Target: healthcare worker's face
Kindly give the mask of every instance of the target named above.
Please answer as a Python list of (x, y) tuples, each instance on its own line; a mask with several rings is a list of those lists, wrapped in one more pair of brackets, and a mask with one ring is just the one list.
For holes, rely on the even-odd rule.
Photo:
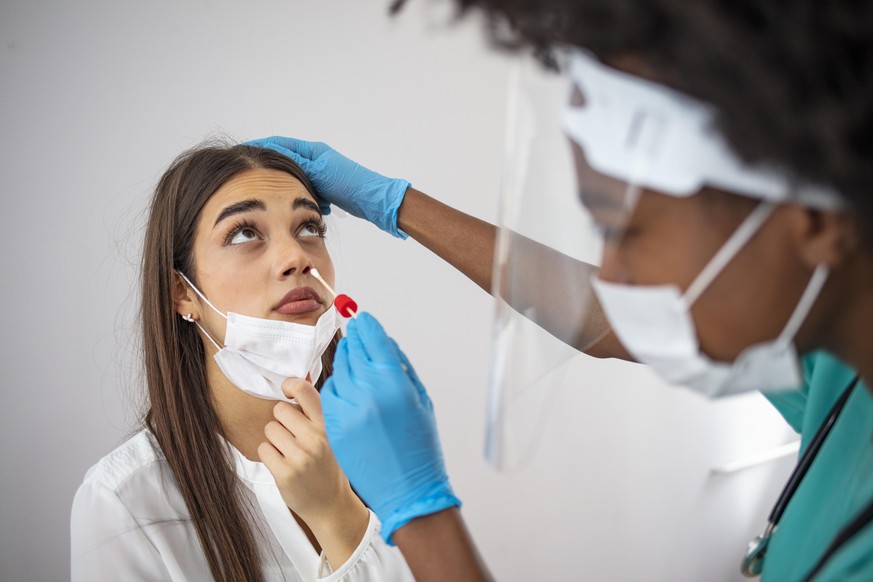
[[(332, 303), (332, 297), (310, 273), (313, 266), (332, 287), (334, 282), (334, 267), (325, 246), (323, 217), (315, 200), (300, 181), (285, 172), (260, 168), (245, 171), (235, 176), (215, 192), (203, 207), (198, 221), (193, 250), (194, 264), (198, 287), (219, 310), (251, 316), (313, 325)], [(205, 328), (218, 339), (225, 337), (226, 321), (196, 297), (199, 304), (201, 320)]]
[[(634, 285), (676, 285), (684, 291), (757, 204), (758, 200), (709, 189), (685, 199), (642, 189), (630, 214), (625, 210), (628, 193), (627, 184), (596, 173), (588, 164), (581, 148), (571, 141), (580, 187), (580, 196), (603, 234), (605, 240), (600, 275), (603, 280)], [(812, 270), (799, 253), (797, 242), (800, 238), (792, 214), (801, 210), (790, 205), (778, 208), (761, 229), (730, 262), (693, 305), (691, 309), (702, 350), (716, 360), (732, 362), (745, 347), (777, 337), (797, 304)], [(796, 341), (801, 348), (804, 343), (800, 334)]]

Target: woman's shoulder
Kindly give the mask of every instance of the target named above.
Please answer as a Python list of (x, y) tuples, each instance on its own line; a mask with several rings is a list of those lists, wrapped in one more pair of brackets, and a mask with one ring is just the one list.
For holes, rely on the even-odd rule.
[(186, 518), (188, 513), (175, 479), (153, 434), (147, 429), (143, 429), (100, 460), (87, 472), (75, 495), (72, 510), (73, 529), (98, 527), (100, 521), (112, 527), (131, 519), (133, 515), (153, 521)]
[(144, 428), (106, 455), (86, 472), (82, 486), (95, 486), (117, 491), (127, 481), (132, 477), (145, 471), (160, 470), (160, 465), (165, 464), (165, 459), (153, 434), (146, 428)]
[(169, 523), (188, 523), (188, 515), (160, 448), (149, 430), (142, 430), (98, 461), (86, 474), (74, 497), (70, 515), (71, 575), (72, 580), (123, 580), (134, 579), (167, 580), (171, 577), (162, 556), (168, 545), (177, 544), (185, 553), (190, 549), (171, 535), (189, 536), (186, 529), (162, 527)]

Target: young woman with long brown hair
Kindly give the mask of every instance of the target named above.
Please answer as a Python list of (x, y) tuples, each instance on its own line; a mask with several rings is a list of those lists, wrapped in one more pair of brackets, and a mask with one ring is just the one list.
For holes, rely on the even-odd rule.
[[(402, 556), (378, 537), (379, 522), (352, 491), (327, 442), (317, 390), (329, 374), (339, 334), (329, 294), (312, 275), (314, 267), (331, 284), (335, 273), (324, 242), (325, 225), (311, 184), (297, 164), (272, 151), (241, 145), (208, 145), (181, 154), (161, 178), (150, 209), (142, 265), (142, 350), (149, 405), (141, 430), (89, 470), (73, 504), (72, 525), (72, 580), (328, 580), (412, 580)], [(305, 361), (303, 376), (282, 381), (284, 361), (274, 355), (252, 364), (232, 336), (253, 333), (269, 353), (274, 337), (290, 337), (288, 359)], [(296, 342), (314, 328), (327, 337), (320, 345), (299, 341), (309, 352), (297, 353)]]

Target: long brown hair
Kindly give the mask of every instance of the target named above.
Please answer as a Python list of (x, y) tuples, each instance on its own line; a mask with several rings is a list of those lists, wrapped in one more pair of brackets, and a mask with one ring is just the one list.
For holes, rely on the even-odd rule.
[[(241, 145), (206, 144), (185, 152), (174, 161), (159, 181), (150, 209), (142, 259), (142, 344), (148, 396), (145, 424), (155, 436), (174, 475), (195, 527), (214, 579), (220, 581), (263, 581), (260, 557), (249, 517), (249, 504), (245, 501), (226, 442), (220, 437), (224, 432), (211, 400), (206, 378), (205, 349), (195, 327), (184, 323), (174, 309), (174, 271), (184, 272), (197, 284), (192, 252), (197, 223), (203, 206), (218, 188), (242, 171), (259, 167), (283, 171), (295, 177), (314, 195), (315, 190), (299, 166), (284, 156), (270, 150)], [(318, 388), (331, 373), (333, 355), (339, 338), (339, 333), (322, 357), (323, 371)]]

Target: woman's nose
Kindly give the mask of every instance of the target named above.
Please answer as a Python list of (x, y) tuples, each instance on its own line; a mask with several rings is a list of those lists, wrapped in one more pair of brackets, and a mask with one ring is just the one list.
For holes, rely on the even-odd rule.
[(312, 267), (312, 263), (310, 258), (297, 241), (290, 237), (283, 240), (275, 246), (274, 268), (274, 274), (277, 279), (284, 279), (296, 273), (301, 274), (307, 273)]

